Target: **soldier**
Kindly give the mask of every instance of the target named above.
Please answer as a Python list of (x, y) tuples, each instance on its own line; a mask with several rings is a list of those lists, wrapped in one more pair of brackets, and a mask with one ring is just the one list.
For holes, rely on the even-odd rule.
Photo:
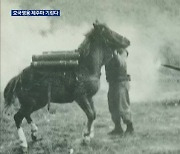
[(108, 96), (108, 100), (109, 110), (111, 114), (112, 119), (113, 123), (114, 121), (115, 127), (109, 134), (123, 134), (123, 130), (121, 126), (121, 118), (123, 121), (127, 126), (125, 133), (133, 133), (134, 130), (132, 120), (130, 108), (129, 92), (129, 85), (130, 77), (127, 73), (127, 69), (126, 60), (128, 56), (128, 51), (125, 49), (121, 48), (116, 50), (115, 49), (113, 57), (110, 61), (105, 67), (106, 73), (106, 79), (109, 84)]

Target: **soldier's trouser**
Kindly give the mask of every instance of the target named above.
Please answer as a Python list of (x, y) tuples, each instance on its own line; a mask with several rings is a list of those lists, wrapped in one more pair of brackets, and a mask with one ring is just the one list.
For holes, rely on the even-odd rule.
[(115, 127), (116, 126), (120, 125), (120, 120), (122, 117), (123, 122), (126, 124), (131, 123), (132, 121), (131, 113), (130, 108), (129, 92), (129, 82), (127, 81), (123, 81), (121, 82), (109, 82), (108, 100), (109, 110), (111, 114), (113, 122), (115, 123)]

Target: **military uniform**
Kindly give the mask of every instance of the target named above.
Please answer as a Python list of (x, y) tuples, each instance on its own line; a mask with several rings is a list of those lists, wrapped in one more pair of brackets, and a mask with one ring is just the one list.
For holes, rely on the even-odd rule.
[(112, 118), (113, 121), (115, 125), (115, 129), (111, 132), (119, 132), (119, 133), (123, 132), (120, 121), (121, 121), (121, 117), (123, 121), (127, 126), (126, 132), (131, 132), (133, 131), (132, 118), (130, 108), (129, 89), (129, 85), (130, 77), (127, 73), (127, 69), (126, 60), (128, 54), (127, 50), (123, 49), (119, 49), (118, 48), (117, 53), (115, 53), (113, 57), (110, 61), (105, 67), (106, 73), (106, 78), (109, 84), (108, 99), (109, 110), (111, 114)]

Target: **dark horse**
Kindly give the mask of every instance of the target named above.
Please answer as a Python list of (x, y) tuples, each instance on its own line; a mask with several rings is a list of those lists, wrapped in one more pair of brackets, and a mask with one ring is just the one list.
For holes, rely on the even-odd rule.
[[(14, 102), (14, 98), (17, 97), (21, 105), (20, 109), (14, 116), (15, 123), (17, 127), (19, 137), (21, 141), (21, 146), (27, 149), (27, 143), (25, 135), (21, 126), (22, 120), (25, 118), (30, 125), (31, 123), (32, 135), (32, 139), (36, 139), (37, 126), (33, 123), (31, 117), (30, 118), (31, 113), (45, 106), (48, 102), (48, 82), (51, 82), (52, 85), (51, 90), (51, 102), (58, 103), (67, 103), (75, 101), (82, 109), (86, 113), (88, 121), (87, 124), (87, 130), (84, 134), (85, 139), (90, 139), (93, 135), (93, 122), (96, 116), (94, 105), (92, 97), (96, 94), (99, 88), (101, 67), (109, 61), (112, 57), (113, 52), (116, 48), (129, 46), (130, 43), (128, 39), (111, 30), (107, 26), (96, 21), (93, 25), (94, 26), (90, 32), (86, 34), (85, 39), (76, 51), (80, 53), (79, 66), (75, 71), (70, 71), (66, 73), (60, 73), (55, 78), (52, 72), (48, 75), (44, 75), (30, 66), (24, 69), (21, 73), (10, 80), (6, 87), (4, 91), (4, 95), (5, 101), (6, 106), (10, 106)], [(54, 81), (58, 79), (58, 83)], [(49, 78), (53, 80), (49, 81)]]

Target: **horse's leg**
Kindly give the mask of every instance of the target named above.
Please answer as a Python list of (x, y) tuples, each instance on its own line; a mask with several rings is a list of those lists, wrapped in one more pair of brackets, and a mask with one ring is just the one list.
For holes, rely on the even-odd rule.
[(31, 120), (30, 115), (33, 111), (34, 106), (35, 108), (35, 101), (30, 97), (23, 97), (25, 96), (21, 97), (20, 95), (19, 99), (20, 105), (21, 103), (21, 108), (19, 110), (14, 116), (14, 118), (18, 132), (18, 134), (21, 144), (20, 142), (20, 146), (21, 146), (23, 151), (27, 151), (27, 147), (28, 147), (25, 135), (21, 126), (22, 121), (25, 117), (29, 124), (30, 123), (32, 122), (32, 118)]
[(38, 128), (34, 122), (32, 120), (30, 114), (26, 115), (25, 117), (29, 125), (30, 123), (31, 126), (31, 137), (33, 141), (36, 141), (37, 139), (37, 134)]
[(21, 146), (23, 151), (27, 151), (27, 147), (28, 147), (26, 138), (23, 130), (21, 126), (22, 121), (24, 118), (26, 113), (25, 112), (24, 108), (22, 107), (21, 107), (18, 112), (14, 115), (14, 118), (18, 133), (18, 135), (20, 142), (20, 146)]
[(87, 97), (83, 96), (77, 99), (76, 100), (76, 101), (85, 113), (86, 113), (88, 121), (87, 124), (87, 130), (84, 134), (84, 138), (89, 141), (92, 136), (93, 138), (93, 135), (91, 135), (92, 130), (92, 126), (93, 122), (95, 119), (95, 115), (93, 110)]
[(31, 117), (31, 113), (33, 113), (33, 112), (38, 110), (39, 109), (43, 107), (47, 104), (46, 102), (48, 101), (44, 100), (40, 100), (42, 101), (38, 100), (42, 103), (41, 104), (39, 103), (38, 102), (36, 99), (30, 98), (29, 100), (30, 104), (29, 102), (28, 112), (27, 110), (26, 115), (25, 117), (29, 125), (30, 123), (31, 127), (31, 137), (33, 141), (36, 141), (37, 140), (37, 136), (38, 128), (37, 126), (33, 121)]
[[(93, 112), (94, 116), (94, 121), (96, 117), (96, 111), (94, 106), (94, 102), (92, 98), (93, 97), (88, 97), (88, 100), (91, 106), (91, 108)], [(91, 138), (94, 137), (94, 122), (93, 120), (91, 128), (90, 135)]]

